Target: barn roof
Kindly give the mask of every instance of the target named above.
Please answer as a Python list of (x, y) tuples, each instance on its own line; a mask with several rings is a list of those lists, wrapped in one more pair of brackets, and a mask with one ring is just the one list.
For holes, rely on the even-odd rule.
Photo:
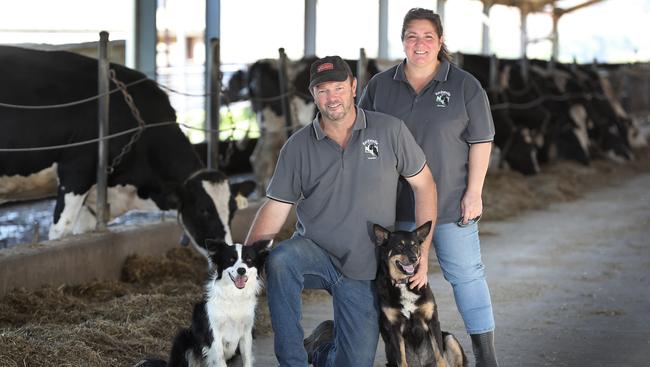
[(515, 7), (519, 8), (523, 11), (530, 12), (535, 12), (550, 11), (555, 8), (555, 12), (566, 13), (603, 1), (604, 0), (480, 0), (484, 3), (491, 5), (502, 5)]

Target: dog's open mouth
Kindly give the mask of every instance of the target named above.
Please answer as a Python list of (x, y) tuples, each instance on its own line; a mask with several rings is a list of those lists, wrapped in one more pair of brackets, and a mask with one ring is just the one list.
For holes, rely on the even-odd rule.
[(234, 277), (233, 276), (233, 275), (229, 273), (229, 275), (234, 284), (236, 288), (241, 289), (243, 289), (245, 286), (248, 279), (249, 278), (245, 275), (238, 275)]
[(409, 264), (404, 264), (399, 261), (400, 260), (396, 260), (396, 264), (397, 268), (401, 270), (404, 274), (409, 275), (409, 276), (414, 274), (415, 270), (416, 264), (411, 263)]

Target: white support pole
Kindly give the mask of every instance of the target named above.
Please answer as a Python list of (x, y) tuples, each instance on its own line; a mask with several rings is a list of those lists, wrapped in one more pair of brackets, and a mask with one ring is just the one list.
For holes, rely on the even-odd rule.
[(490, 34), (490, 30), (488, 20), (489, 22), (489, 13), (492, 6), (492, 2), (487, 0), (483, 0), (483, 11), (484, 19), (482, 25), (482, 55), (491, 55)]
[(316, 37), (317, 15), (317, 0), (305, 0), (304, 30), (304, 56), (316, 56)]
[(378, 59), (389, 59), (388, 29), (388, 0), (378, 0), (379, 4), (378, 46)]
[(134, 57), (135, 68), (145, 74), (150, 78), (155, 79), (156, 75), (156, 51), (157, 37), (156, 20), (157, 0), (140, 0), (135, 2), (135, 9), (134, 44), (133, 48), (129, 48), (135, 54)]
[(528, 10), (522, 7), (520, 10), (520, 17), (521, 21), (520, 30), (520, 57), (523, 58), (527, 57), (527, 46), (528, 42), (527, 27), (527, 22)]
[(204, 127), (209, 130), (206, 134), (207, 146), (207, 157), (203, 157), (206, 161), (208, 168), (214, 169), (218, 168), (218, 150), (219, 136), (218, 132), (220, 124), (219, 118), (220, 108), (221, 72), (220, 71), (220, 45), (219, 41), (220, 33), (220, 0), (206, 0), (206, 16), (204, 41), (206, 46), (205, 71), (205, 91), (207, 96), (205, 100), (205, 114), (206, 118)]
[(552, 47), (551, 60), (557, 61), (559, 57), (559, 39), (558, 24), (560, 16), (560, 13), (556, 12), (554, 8), (552, 15), (552, 31), (551, 35)]
[(444, 24), (445, 10), (446, 0), (437, 0), (436, 3), (436, 11), (437, 13), (440, 17)]
[(206, 56), (210, 49), (210, 40), (214, 38), (220, 38), (220, 0), (206, 0), (206, 19), (205, 34)]

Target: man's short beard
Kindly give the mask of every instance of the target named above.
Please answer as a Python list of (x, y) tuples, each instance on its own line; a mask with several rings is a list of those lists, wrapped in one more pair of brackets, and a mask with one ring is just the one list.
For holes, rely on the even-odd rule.
[(346, 111), (340, 112), (342, 113), (338, 116), (334, 116), (326, 111), (322, 111), (321, 109), (321, 114), (327, 118), (329, 120), (334, 121), (338, 121), (344, 118), (346, 114)]

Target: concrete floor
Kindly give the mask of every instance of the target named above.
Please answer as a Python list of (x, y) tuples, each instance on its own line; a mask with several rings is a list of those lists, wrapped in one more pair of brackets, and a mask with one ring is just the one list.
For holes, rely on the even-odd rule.
[[(492, 295), (497, 325), (496, 346), (501, 366), (572, 366), (597, 366), (602, 367), (647, 366), (650, 359), (650, 190), (650, 175), (642, 175), (619, 186), (592, 192), (579, 201), (552, 205), (547, 210), (531, 212), (516, 219), (502, 222), (485, 222), (481, 224), (482, 251)], [(430, 274), (430, 283), (438, 301), (442, 326), (459, 337), (473, 367), (469, 341), (455, 307), (451, 290), (438, 271)], [(332, 317), (331, 302), (316, 299), (305, 301), (303, 325), (307, 334), (321, 321)], [(255, 339), (254, 347), (257, 366), (275, 366), (272, 336)], [(383, 345), (380, 341), (374, 366), (384, 366)]]

